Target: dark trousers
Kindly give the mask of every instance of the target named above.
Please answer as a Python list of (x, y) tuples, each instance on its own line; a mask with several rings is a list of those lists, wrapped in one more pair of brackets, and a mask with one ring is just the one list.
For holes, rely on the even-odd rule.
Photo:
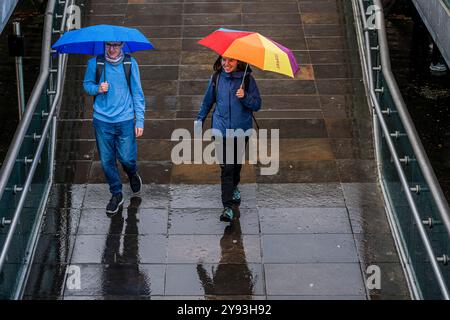
[[(242, 155), (247, 145), (248, 141), (248, 137), (245, 137), (245, 141), (244, 148), (238, 149), (237, 138), (231, 139), (223, 139), (223, 163), (220, 164), (221, 172), (221, 180), (222, 202), (224, 207), (232, 207), (233, 203), (232, 201), (234, 189), (237, 187), (240, 181), (240, 176), (242, 165), (238, 163), (237, 159), (242, 157)], [(231, 161), (226, 159), (226, 150), (228, 144), (233, 144), (234, 154), (234, 159)]]

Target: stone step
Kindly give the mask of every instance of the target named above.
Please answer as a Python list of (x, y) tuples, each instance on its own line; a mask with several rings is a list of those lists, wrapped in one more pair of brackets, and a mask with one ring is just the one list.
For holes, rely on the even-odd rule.
[[(353, 138), (352, 119), (282, 119), (266, 119), (260, 118), (258, 122), (260, 129), (265, 129), (269, 130), (274, 129), (278, 129), (280, 138), (327, 138), (328, 136), (339, 138)], [(161, 120), (156, 119), (152, 120), (145, 120), (143, 139), (169, 139), (176, 129), (187, 129), (193, 137), (193, 119), (181, 119)], [(58, 137), (61, 139), (94, 139), (93, 129), (91, 120), (76, 121), (70, 120), (65, 121), (60, 121), (58, 127)], [(211, 128), (210, 121), (205, 121), (204, 128)]]

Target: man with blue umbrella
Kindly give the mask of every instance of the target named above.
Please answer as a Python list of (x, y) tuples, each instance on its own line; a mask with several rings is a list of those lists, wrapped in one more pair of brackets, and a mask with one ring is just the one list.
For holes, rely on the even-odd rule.
[[(136, 138), (143, 134), (145, 105), (145, 100), (141, 85), (138, 65), (135, 59), (128, 56), (130, 61), (126, 61), (126, 56), (123, 51), (123, 42), (105, 42), (105, 57), (89, 59), (84, 81), (84, 89), (90, 95), (95, 97), (94, 106), (93, 122), (97, 146), (99, 152), (103, 170), (108, 182), (112, 196), (106, 208), (106, 212), (110, 214), (117, 212), (124, 201), (122, 193), (122, 184), (116, 163), (118, 159), (129, 178), (133, 193), (137, 193), (141, 190), (142, 181), (137, 171), (137, 149)], [(131, 64), (129, 80), (127, 78), (127, 70), (123, 63)], [(96, 70), (100, 67), (100, 72)]]
[(112, 196), (106, 208), (107, 214), (115, 214), (123, 204), (122, 185), (116, 162), (118, 159), (130, 180), (130, 186), (133, 193), (138, 193), (142, 186), (142, 180), (138, 173), (137, 162), (137, 149), (136, 138), (143, 134), (144, 124), (145, 100), (141, 84), (138, 63), (128, 53), (143, 50), (153, 49), (154, 47), (139, 30), (120, 26), (104, 25), (96, 25), (65, 33), (52, 47), (59, 53), (86, 54), (97, 56), (89, 60), (84, 80), (84, 88), (87, 93), (94, 97), (94, 105), (93, 122), (96, 140), (103, 170), (109, 185)]

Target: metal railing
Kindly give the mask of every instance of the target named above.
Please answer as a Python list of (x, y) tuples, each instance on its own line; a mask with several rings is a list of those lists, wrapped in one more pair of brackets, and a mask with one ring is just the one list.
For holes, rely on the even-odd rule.
[(450, 238), (450, 210), (412, 121), (392, 72), (381, 0), (353, 0), (362, 61), (369, 100), (373, 108), (374, 127), (380, 180), (386, 200), (391, 224), (414, 298), (419, 299), (442, 299), (449, 300), (450, 272), (449, 260)]
[(66, 22), (70, 13), (68, 10), (75, 0), (48, 0), (44, 22), (40, 72), (28, 102), (22, 119), (18, 126), (0, 172), (0, 298), (17, 299), (22, 296), (30, 265), (33, 258), (39, 232), (44, 207), (47, 200), (53, 176), (53, 165), (56, 129), (56, 116), (59, 110), (62, 94), (67, 59), (67, 55), (57, 55), (50, 47), (66, 29)]

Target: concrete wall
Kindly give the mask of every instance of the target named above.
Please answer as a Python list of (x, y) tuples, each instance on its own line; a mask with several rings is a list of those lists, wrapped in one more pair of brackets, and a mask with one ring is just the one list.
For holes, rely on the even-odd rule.
[(19, 0), (1, 0), (0, 3), (0, 32), (1, 34), (3, 30), (8, 21), (8, 20), (16, 5), (18, 1)]
[(450, 66), (450, 14), (449, 1), (439, 0), (412, 0), (422, 18), (430, 33), (439, 47), (448, 65)]

